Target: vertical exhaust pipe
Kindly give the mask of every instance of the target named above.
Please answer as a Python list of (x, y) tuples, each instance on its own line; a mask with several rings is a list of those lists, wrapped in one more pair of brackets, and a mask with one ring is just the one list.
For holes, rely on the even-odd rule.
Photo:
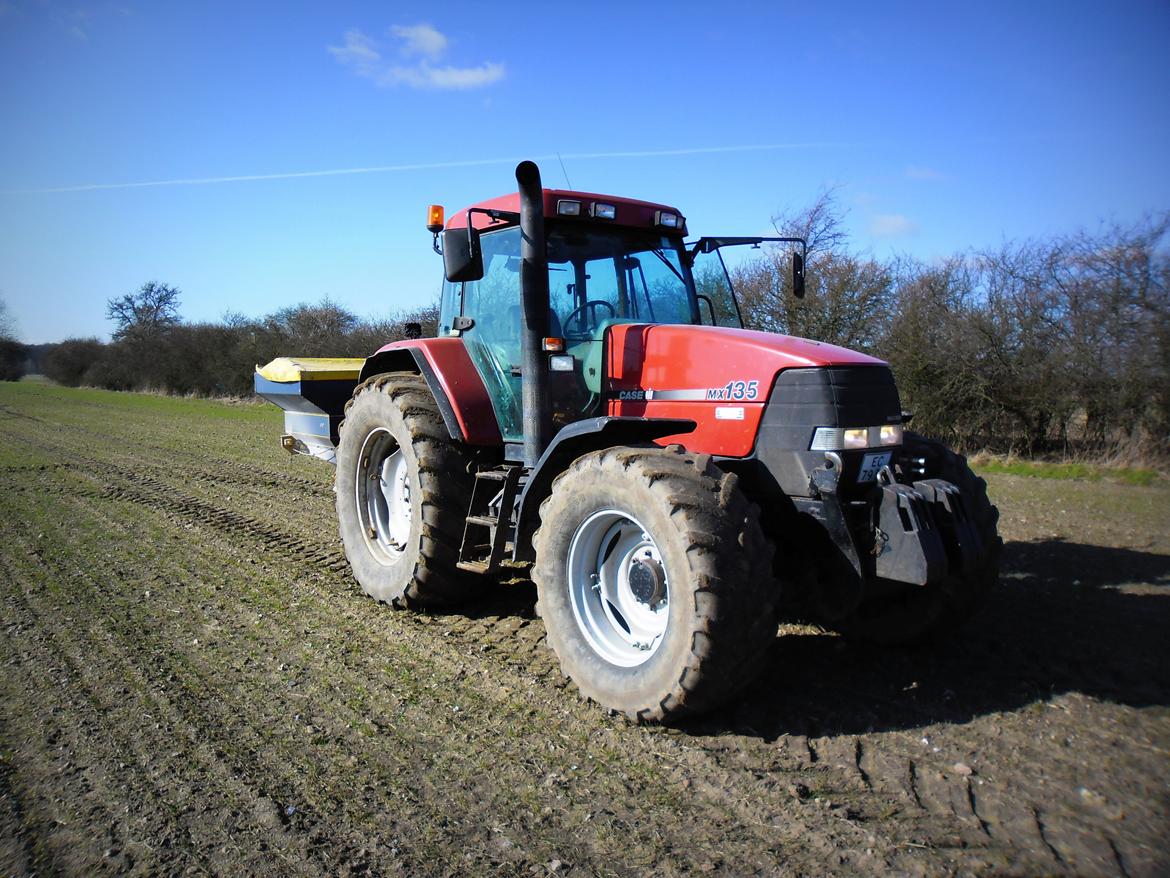
[(545, 239), (544, 202), (540, 173), (536, 163), (525, 161), (517, 165), (515, 173), (520, 196), (521, 264), (520, 280), (522, 311), (521, 353), (522, 365), (522, 420), (524, 439), (524, 464), (534, 466), (551, 440), (551, 409), (548, 399), (548, 368), (543, 349), (543, 339), (548, 336), (550, 299)]

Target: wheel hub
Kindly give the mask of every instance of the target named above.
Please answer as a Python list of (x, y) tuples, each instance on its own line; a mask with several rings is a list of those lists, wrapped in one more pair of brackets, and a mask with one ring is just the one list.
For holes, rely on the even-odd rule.
[(630, 590), (634, 597), (640, 602), (654, 608), (664, 599), (666, 592), (666, 581), (665, 572), (660, 563), (648, 554), (634, 559), (631, 564), (628, 573)]
[(405, 457), (390, 433), (383, 429), (373, 430), (366, 438), (361, 449), (359, 476), (356, 487), (356, 500), (363, 531), (367, 537), (373, 554), (382, 563), (391, 563), (400, 557), (409, 539), (412, 515), (409, 471)]
[(669, 618), (669, 580), (657, 545), (648, 531), (634, 518), (621, 510), (605, 509), (592, 514), (579, 525), (571, 541), (566, 562), (573, 612), (581, 633), (591, 649), (607, 662), (623, 667), (635, 667), (648, 661), (655, 653), (666, 635)]

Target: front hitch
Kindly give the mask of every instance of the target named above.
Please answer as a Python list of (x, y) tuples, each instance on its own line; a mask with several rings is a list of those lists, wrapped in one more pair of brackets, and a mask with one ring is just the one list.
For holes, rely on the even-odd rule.
[(964, 574), (973, 574), (978, 567), (984, 552), (977, 528), (959, 488), (952, 483), (941, 479), (927, 479), (913, 482), (914, 489), (921, 495), (931, 511), (933, 518), (939, 529), (951, 569)]
[(825, 466), (815, 468), (810, 477), (810, 485), (821, 498), (821, 515), (818, 519), (825, 528), (835, 545), (849, 563), (857, 577), (861, 580), (865, 579), (858, 550), (844, 514), (838, 492), (838, 486), (843, 466), (841, 457), (836, 452), (825, 452)]
[[(940, 580), (946, 575), (948, 567), (947, 552), (929, 503), (916, 488), (896, 483), (888, 467), (879, 472), (878, 485), (881, 491), (875, 537), (875, 573), (880, 578), (917, 585), (925, 585)], [(946, 491), (940, 486), (939, 491), (946, 497)]]

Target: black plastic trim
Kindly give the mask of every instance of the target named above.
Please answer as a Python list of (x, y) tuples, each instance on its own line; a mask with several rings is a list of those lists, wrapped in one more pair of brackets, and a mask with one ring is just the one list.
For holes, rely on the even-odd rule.
[(367, 359), (359, 375), (359, 384), (374, 375), (395, 371), (413, 371), (422, 375), (435, 399), (450, 438), (461, 441), (466, 439), (459, 426), (453, 407), (432, 367), (421, 350), (414, 348), (400, 348), (392, 350), (380, 352)]
[(538, 524), (539, 505), (551, 492), (553, 480), (575, 459), (585, 453), (605, 448), (652, 441), (665, 436), (692, 432), (697, 424), (694, 420), (626, 417), (596, 417), (569, 424), (557, 432), (535, 465), (531, 469), (518, 503), (516, 532), (514, 541), (513, 556), (516, 561), (533, 561), (532, 536)]
[[(824, 463), (824, 451), (811, 451), (809, 447), (816, 427), (868, 427), (901, 422), (901, 405), (891, 371), (885, 364), (788, 368), (779, 373), (773, 385), (749, 460), (759, 460), (758, 474), (763, 490), (795, 497), (815, 496), (809, 482), (814, 470)], [(897, 450), (896, 445), (890, 447), (838, 452), (844, 464), (839, 487), (844, 500), (872, 488), (872, 483), (857, 484), (856, 480), (864, 454)]]

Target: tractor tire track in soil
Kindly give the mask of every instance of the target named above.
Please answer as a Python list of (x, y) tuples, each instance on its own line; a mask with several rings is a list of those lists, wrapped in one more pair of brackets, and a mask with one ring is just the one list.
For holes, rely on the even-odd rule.
[[(580, 701), (546, 648), (530, 582), (485, 585), (484, 598), (460, 614), (411, 615), (375, 605), (352, 583), (337, 537), (328, 467), (283, 456), (271, 430), (205, 423), (177, 401), (162, 415), (133, 408), (135, 397), (112, 395), (82, 412), (69, 407), (70, 391), (19, 386), (0, 405), (0, 508), (5, 533), (0, 558), (0, 872), (7, 874), (723, 874), (1160, 874), (1170, 867), (1162, 840), (1170, 820), (1170, 655), (1165, 644), (1170, 539), (1078, 545), (1013, 525), (1013, 496), (997, 494), (1008, 536), (1006, 586), (961, 640), (926, 651), (871, 650), (802, 626), (782, 626), (761, 679), (725, 711), (673, 728), (638, 728)], [(1007, 476), (991, 489), (1020, 490)]]

